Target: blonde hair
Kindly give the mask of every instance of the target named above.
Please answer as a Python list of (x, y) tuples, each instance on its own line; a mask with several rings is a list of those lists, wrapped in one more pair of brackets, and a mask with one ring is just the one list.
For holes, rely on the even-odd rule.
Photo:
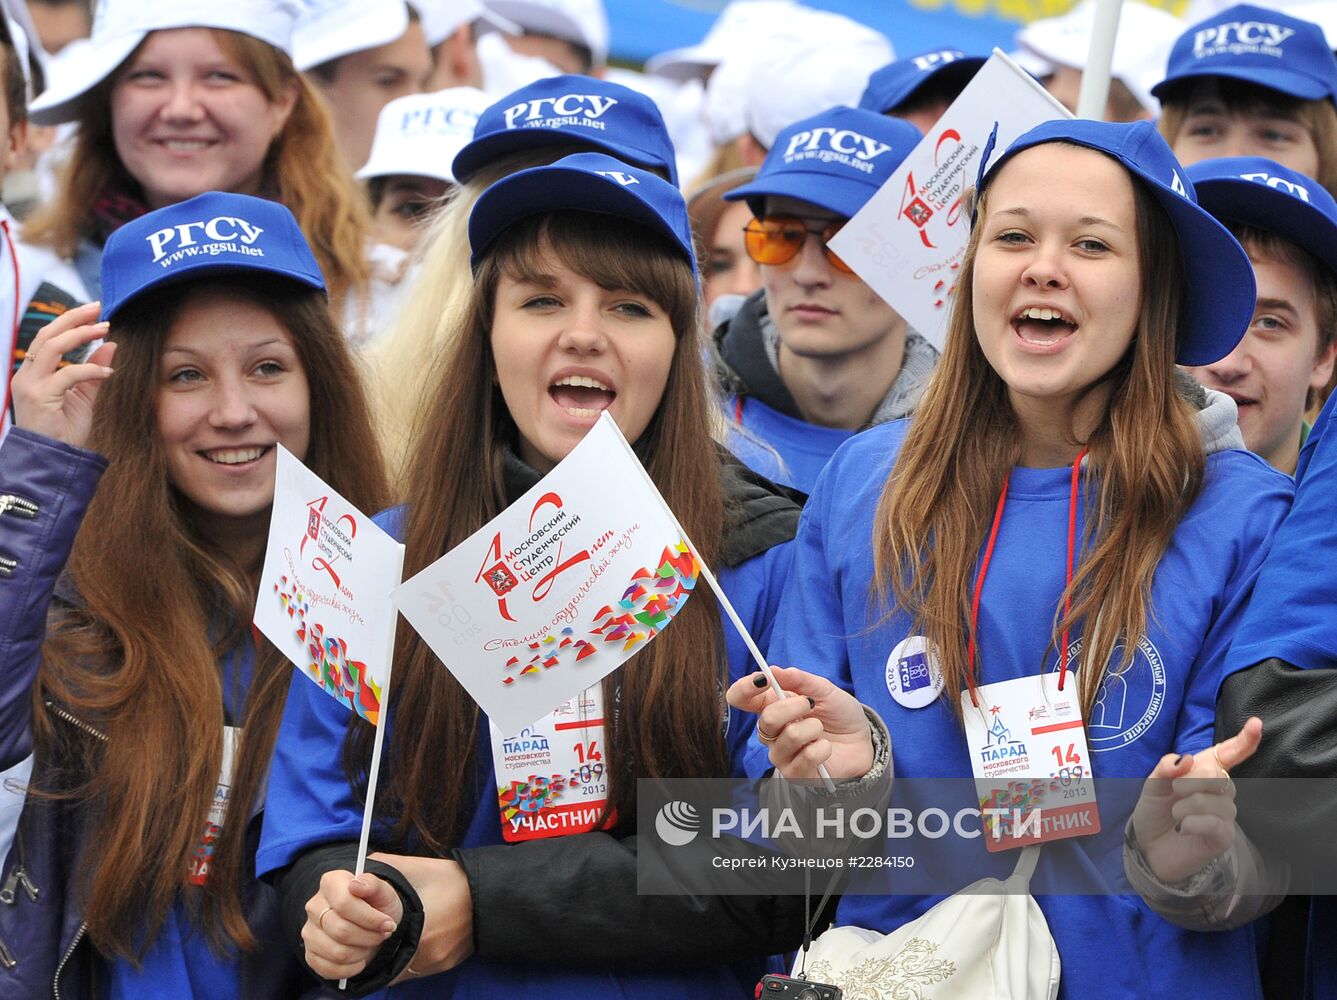
[[(223, 29), (209, 29), (221, 48), (244, 67), (254, 83), (271, 103), (280, 100), (286, 91), (295, 87), (297, 96), (291, 115), (264, 157), (261, 191), (288, 207), (297, 219), (323, 272), (336, 308), (350, 292), (362, 292), (370, 272), (365, 258), (370, 222), (365, 197), (353, 183), (336, 151), (330, 119), (314, 92), (282, 50), (249, 35)], [(79, 130), (73, 153), (61, 177), (58, 197), (33, 212), (22, 232), (25, 241), (50, 247), (66, 258), (74, 255), (81, 240), (101, 241), (93, 206), (110, 191), (141, 197), (140, 183), (127, 171), (116, 150), (112, 132), (111, 92), (120, 74), (134, 59), (138, 49), (88, 95), (78, 120)]]
[(716, 146), (715, 150), (707, 164), (685, 189), (694, 191), (708, 186), (716, 179), (722, 176), (751, 166), (745, 160), (735, 140)]
[(572, 152), (568, 147), (553, 146), (523, 150), (494, 160), (468, 181), (455, 186), (443, 208), (435, 215), (416, 252), (417, 273), (404, 304), (387, 333), (368, 346), (361, 356), (373, 410), (374, 424), (397, 496), (409, 450), (430, 412), (424, 407), (432, 387), (439, 383), (441, 366), (451, 354), (452, 343), (469, 308), (475, 282), (470, 267), (468, 219), (478, 198), (493, 183), (520, 170), (550, 163)]

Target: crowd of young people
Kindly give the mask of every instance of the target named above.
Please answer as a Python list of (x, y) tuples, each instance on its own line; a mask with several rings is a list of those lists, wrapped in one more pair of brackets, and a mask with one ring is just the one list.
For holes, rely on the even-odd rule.
[[(1034, 884), (1061, 963), (1058, 997), (1337, 995), (1330, 947), (1337, 911), (1322, 896), (1274, 913), (1302, 859), (1331, 840), (1334, 631), (1331, 393), (1337, 335), (1337, 62), (1320, 26), (1262, 6), (1231, 6), (1167, 35), (1156, 80), (1128, 61), (1111, 120), (1052, 120), (985, 154), (965, 207), (971, 231), (939, 352), (827, 245), (895, 171), (984, 61), (944, 47), (838, 83), (860, 106), (811, 107), (759, 82), (835, 37), (876, 52), (869, 30), (787, 2), (737, 0), (698, 51), (676, 54), (673, 73), (705, 75), (703, 109), (745, 123), (698, 163), (679, 154), (680, 108), (608, 65), (608, 27), (598, 0), (101, 2), (88, 39), (49, 63), (21, 0), (0, 0), (7, 167), (20, 163), (29, 123), (65, 126), (46, 163), (49, 195), (20, 222), (4, 212), (0, 307), (12, 346), (0, 467), (0, 640), (12, 672), (0, 695), (0, 995), (114, 998), (457, 997), (751, 996), (761, 975), (784, 970), (812, 927), (807, 899), (789, 894), (638, 895), (641, 780), (781, 776), (921, 805), (913, 779), (971, 778), (974, 718), (994, 702), (1066, 691), (1087, 742), (1086, 774), (1140, 788), (1092, 834), (1046, 842)], [(674, 624), (589, 693), (605, 706), (609, 807), (597, 829), (508, 844), (498, 824), (489, 719), (417, 632), (400, 622), (370, 862), (354, 876), (374, 731), (295, 673), (252, 622), (281, 445), (405, 544), (406, 579), (473, 534), (563, 461), (605, 411), (612, 416), (793, 697), (779, 697), (712, 595), (699, 588)], [(896, 890), (845, 894), (826, 914), (839, 923), (890, 933), (928, 911), (945, 893)], [(923, 855), (921, 867), (965, 883), (1011, 870), (1017, 855), (954, 839)], [(1253, 810), (1230, 775), (1314, 779), (1310, 796)], [(1089, 29), (1079, 12), (1022, 36), (1031, 56)], [(767, 23), (735, 10), (794, 8), (766, 67)], [(1059, 93), (1081, 64), (1049, 66)]]

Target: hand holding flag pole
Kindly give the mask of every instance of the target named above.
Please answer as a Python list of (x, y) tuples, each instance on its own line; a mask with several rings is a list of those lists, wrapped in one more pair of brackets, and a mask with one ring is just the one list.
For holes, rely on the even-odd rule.
[(402, 580), (404, 547), (279, 445), (269, 537), (258, 592), (254, 623), (304, 676), (376, 728), (355, 875), (364, 874), (384, 739), (397, 617), (390, 593)]
[[(682, 537), (692, 552), (701, 572), (743, 640), (760, 669), (766, 677), (770, 687), (781, 700), (791, 696), (782, 688), (774, 674), (771, 667), (761, 652), (713, 574), (700, 557), (694, 545), (686, 534), (682, 531)], [(824, 763), (818, 765), (817, 769), (827, 791), (835, 794), (836, 787)]]
[[(715, 595), (719, 603), (734, 626), (777, 697), (783, 699), (791, 696), (782, 687), (723, 589), (668, 505), (661, 500), (663, 508), (677, 529), (681, 537), (691, 551), (700, 572)], [(599, 419), (608, 421), (617, 432), (616, 436), (631, 457), (631, 463), (639, 472), (654, 495), (659, 496), (657, 488), (610, 416), (606, 413)], [(834, 793), (836, 788), (825, 765), (821, 763), (817, 769), (828, 792)]]
[[(382, 710), (377, 722), (369, 770), (367, 791), (354, 874), (355, 878), (364, 873), (368, 854), (370, 829), (376, 798), (379, 771), (386, 728), (385, 724), (388, 707), (393, 664), (394, 643), (396, 631), (397, 615), (391, 618), (391, 627), (386, 631), (383, 649), (384, 678), (383, 685)], [(396, 581), (402, 580), (403, 546), (398, 545), (398, 564), (393, 575)], [(339, 990), (346, 990), (347, 978), (339, 981)]]

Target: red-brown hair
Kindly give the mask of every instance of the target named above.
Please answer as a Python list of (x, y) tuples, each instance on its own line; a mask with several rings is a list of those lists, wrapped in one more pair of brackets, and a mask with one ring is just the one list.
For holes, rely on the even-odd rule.
[[(199, 283), (148, 294), (115, 317), (110, 338), (118, 344), (114, 374), (98, 395), (91, 447), (110, 460), (77, 538), (66, 570), (80, 602), (52, 613), (35, 698), (37, 751), (60, 775), (43, 794), (62, 794), (81, 800), (88, 828), (79, 871), (90, 937), (101, 953), (136, 960), (148, 947), (186, 884), (187, 862), (200, 842), (220, 771), (224, 712), (220, 660), (250, 642), (257, 567), (241, 566), (196, 529), (189, 505), (171, 484), (155, 421), (162, 350), (176, 317)], [(361, 510), (378, 510), (387, 496), (364, 395), (345, 341), (321, 293), (277, 279), (246, 278), (223, 287), (267, 308), (290, 334), (310, 386), (310, 442), (304, 463)], [(207, 884), (189, 895), (213, 944), (255, 945), (241, 907), (248, 858), (244, 833), (252, 804), (260, 798), (292, 669), (271, 643), (259, 640), (228, 810)], [(104, 731), (106, 743), (91, 739), (49, 712), (50, 699)]]
[[(369, 274), (364, 248), (371, 226), (365, 196), (357, 189), (337, 151), (329, 115), (316, 94), (282, 51), (251, 35), (222, 29), (209, 29), (222, 49), (242, 66), (271, 103), (293, 88), (297, 95), (292, 112), (267, 153), (262, 174), (262, 191), (292, 210), (320, 266), (337, 309), (347, 294), (363, 287)], [(26, 241), (51, 247), (64, 256), (73, 256), (81, 239), (100, 239), (93, 208), (108, 191), (142, 198), (141, 187), (121, 162), (112, 136), (111, 91), (120, 73), (135, 60), (137, 48), (113, 75), (99, 85), (84, 103), (72, 158), (62, 174), (56, 198), (35, 210), (22, 231)]]

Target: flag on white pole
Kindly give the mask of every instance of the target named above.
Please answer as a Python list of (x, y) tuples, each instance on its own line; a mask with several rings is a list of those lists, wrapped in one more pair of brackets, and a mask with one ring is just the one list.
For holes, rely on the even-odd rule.
[(373, 724), (378, 724), (389, 683), (396, 614), (390, 595), (401, 579), (403, 547), (279, 445), (269, 539), (257, 597), (254, 623), (300, 671), (346, 707)]
[(701, 570), (690, 544), (613, 421), (606, 413), (560, 464), (503, 513), (393, 592), (397, 607), (506, 737), (512, 736), (598, 682), (651, 641), (679, 613), (696, 585)]

